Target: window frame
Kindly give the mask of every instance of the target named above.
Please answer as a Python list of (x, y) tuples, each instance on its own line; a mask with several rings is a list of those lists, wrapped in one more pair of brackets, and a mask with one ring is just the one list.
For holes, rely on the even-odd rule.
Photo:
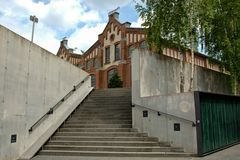
[[(108, 47), (105, 47), (105, 64), (110, 64), (110, 46), (106, 46)], [(108, 49), (109, 52), (107, 52)]]
[[(118, 42), (114, 44), (114, 57), (115, 61), (121, 60), (121, 46), (119, 42)], [(118, 58), (117, 55), (117, 48), (118, 50)], [(117, 47), (118, 45), (118, 49)]]

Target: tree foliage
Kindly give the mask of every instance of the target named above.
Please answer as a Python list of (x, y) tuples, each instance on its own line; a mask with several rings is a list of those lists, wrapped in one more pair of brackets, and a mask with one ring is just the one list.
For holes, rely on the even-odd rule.
[(109, 81), (108, 87), (111, 88), (121, 88), (123, 86), (123, 82), (122, 81), (118, 75), (119, 74), (114, 74), (113, 76)]
[(230, 72), (231, 76), (231, 81), (233, 93), (237, 94), (238, 82), (240, 79), (240, 0), (204, 0), (210, 2), (211, 8), (204, 17), (207, 19), (204, 21), (206, 28), (204, 39), (206, 44), (206, 49), (209, 55), (214, 58), (219, 60), (222, 64), (222, 67), (226, 68)]
[[(136, 8), (140, 15), (144, 20), (143, 26), (147, 28), (147, 40), (151, 49), (158, 53), (162, 53), (163, 48), (168, 47), (174, 47), (179, 49), (180, 53), (182, 53), (188, 48), (190, 48), (192, 57), (191, 62), (195, 62), (194, 61), (194, 51), (197, 47), (198, 38), (198, 34), (197, 30), (199, 25), (197, 17), (197, 0), (147, 0), (145, 6), (137, 5)], [(192, 63), (190, 82), (190, 86), (189, 90), (192, 90), (193, 86), (194, 63)], [(180, 74), (183, 72), (182, 70)]]
[[(147, 0), (145, 6), (140, 5), (136, 5), (136, 8), (140, 15), (144, 20), (143, 26), (147, 29), (147, 40), (151, 47), (155, 52), (161, 53), (164, 47), (175, 47), (180, 48), (184, 50), (190, 47), (190, 34), (193, 34), (195, 38), (195, 42), (197, 40), (196, 36), (197, 32), (196, 32), (198, 24), (196, 18), (194, 8), (195, 10), (195, 5), (194, 0)], [(192, 21), (194, 22), (190, 30), (190, 20), (191, 22), (190, 15), (192, 12)]]
[[(146, 0), (145, 5), (136, 5), (137, 10), (144, 21), (143, 25), (146, 29), (147, 34), (147, 38), (150, 48), (159, 53), (161, 53), (164, 47), (172, 47), (179, 48), (180, 52), (184, 52), (188, 48), (196, 51), (200, 44), (207, 54), (221, 62), (223, 67), (229, 71), (231, 75), (233, 92), (236, 93), (237, 89), (237, 83), (240, 78), (240, 0), (161, 0)], [(192, 61), (194, 57), (192, 53)], [(193, 73), (193, 67), (192, 69), (192, 75)]]

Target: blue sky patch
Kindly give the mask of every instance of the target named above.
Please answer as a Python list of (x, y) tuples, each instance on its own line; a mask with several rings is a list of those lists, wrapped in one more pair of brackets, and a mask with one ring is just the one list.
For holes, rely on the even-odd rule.
[(130, 22), (134, 22), (134, 21), (136, 22), (138, 18), (138, 14), (136, 10), (135, 9), (134, 3), (130, 3), (130, 5), (125, 6), (121, 8), (120, 8), (119, 12), (120, 14), (120, 18), (121, 22), (126, 22), (126, 21)]
[(42, 2), (45, 4), (51, 3), (49, 2), (52, 0), (31, 0), (35, 3)]

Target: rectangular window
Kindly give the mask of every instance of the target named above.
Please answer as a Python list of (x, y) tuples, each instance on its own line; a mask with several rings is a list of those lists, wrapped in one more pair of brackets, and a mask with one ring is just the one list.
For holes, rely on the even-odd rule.
[(105, 64), (109, 64), (110, 62), (110, 47), (106, 47), (108, 48), (105, 48)]
[(86, 63), (86, 69), (89, 70), (90, 68), (90, 63), (89, 59)]
[(95, 64), (96, 58), (93, 58), (93, 66), (95, 69), (96, 65)]
[(92, 66), (93, 68), (93, 59), (91, 59), (87, 61), (86, 64), (86, 68), (87, 70), (91, 69)]
[(115, 61), (120, 60), (120, 44), (116, 44), (115, 47)]

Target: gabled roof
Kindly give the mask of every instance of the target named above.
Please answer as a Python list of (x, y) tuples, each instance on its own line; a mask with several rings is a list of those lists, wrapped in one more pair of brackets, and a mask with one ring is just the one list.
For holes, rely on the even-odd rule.
[(87, 51), (83, 54), (83, 56), (89, 53), (101, 43), (97, 40)]
[(114, 22), (120, 27), (123, 25), (124, 24), (122, 24), (117, 20), (115, 18), (111, 18), (113, 19), (109, 20), (102, 33), (98, 34), (101, 35), (105, 32), (106, 32), (107, 29), (110, 24)]

